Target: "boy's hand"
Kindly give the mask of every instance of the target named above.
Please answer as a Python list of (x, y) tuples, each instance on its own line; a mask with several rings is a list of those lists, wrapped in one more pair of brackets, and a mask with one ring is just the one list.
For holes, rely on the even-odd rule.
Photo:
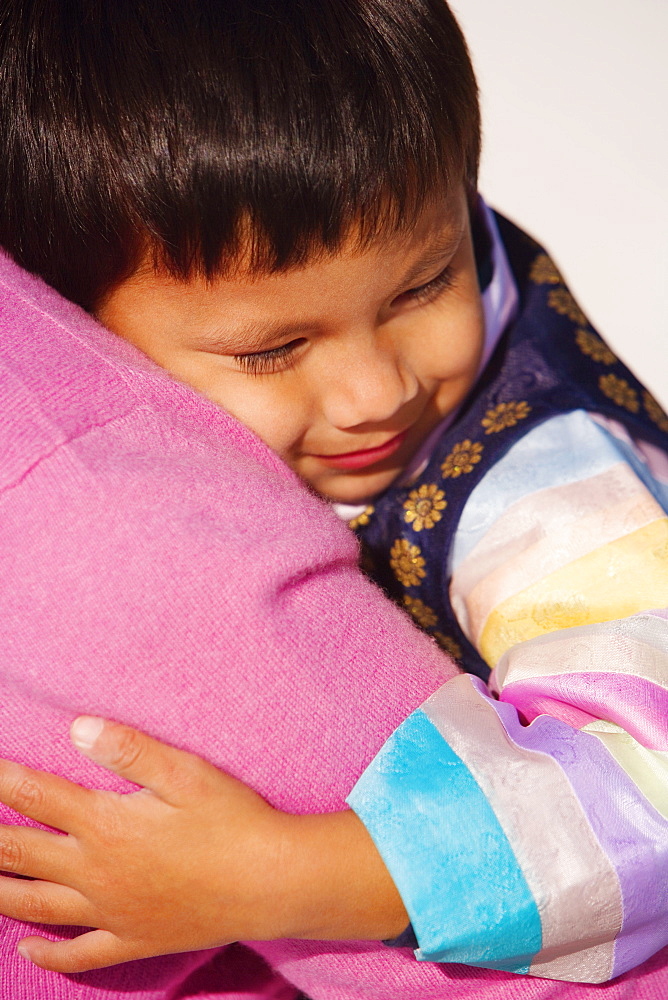
[(72, 741), (90, 758), (144, 788), (128, 795), (85, 789), (62, 778), (0, 760), (0, 801), (37, 821), (64, 831), (67, 836), (19, 826), (0, 827), (0, 869), (39, 880), (0, 878), (0, 912), (23, 921), (97, 928), (70, 940), (52, 941), (37, 936), (25, 938), (18, 947), (22, 955), (44, 968), (69, 974), (154, 955), (214, 947), (239, 939), (392, 937), (409, 922), (393, 883), (362, 824), (351, 812), (314, 816), (294, 816), (277, 811), (246, 786), (193, 755), (165, 745), (127, 727), (84, 716), (72, 725)]
[[(61, 972), (76, 972), (151, 955), (217, 946), (242, 937), (259, 938), (280, 935), (280, 912), (269, 910), (254, 893), (254, 866), (262, 859), (261, 895), (271, 894), (271, 874), (282, 869), (283, 834), (292, 818), (275, 810), (249, 788), (195, 756), (173, 749), (129, 728), (84, 717), (74, 722), (71, 735), (78, 748), (98, 762), (145, 789), (126, 795), (86, 789), (55, 776), (7, 762), (0, 764), (0, 799), (23, 814), (68, 833), (64, 836), (26, 827), (0, 827), (0, 869), (40, 879), (33, 882), (8, 878), (0, 879), (0, 911), (21, 920), (101, 928), (67, 941), (53, 942), (37, 937), (26, 938), (19, 951), (38, 965)], [(219, 870), (223, 884), (215, 884), (214, 872)]]

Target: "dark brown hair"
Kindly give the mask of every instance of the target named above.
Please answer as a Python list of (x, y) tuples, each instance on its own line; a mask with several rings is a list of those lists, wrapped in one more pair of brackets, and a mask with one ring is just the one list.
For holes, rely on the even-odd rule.
[(479, 115), (474, 75), (461, 32), (444, 0), (0, 0), (0, 243), (18, 262), (90, 310), (108, 289), (133, 271), (148, 249), (176, 275), (223, 273), (245, 248), (254, 269), (281, 270), (298, 264), (314, 251), (336, 249), (355, 226), (364, 240), (409, 224), (426, 201), (463, 180), (474, 190), (479, 152)]

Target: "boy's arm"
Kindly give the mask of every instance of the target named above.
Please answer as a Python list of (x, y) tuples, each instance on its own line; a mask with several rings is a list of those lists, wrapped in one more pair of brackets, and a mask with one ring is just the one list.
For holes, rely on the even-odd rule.
[[(54, 941), (35, 936), (23, 940), (20, 953), (46, 968), (66, 974), (160, 954), (214, 947), (240, 939), (259, 940), (282, 937), (336, 939), (355, 937), (372, 940), (397, 935), (409, 921), (401, 899), (368, 833), (353, 811), (299, 816), (278, 811), (245, 785), (198, 758), (119, 724), (83, 717), (73, 724), (71, 737), (84, 754), (129, 781), (145, 786), (140, 793), (122, 795), (93, 791), (58, 777), (4, 761), (0, 763), (0, 799), (34, 820), (68, 832), (67, 837), (19, 826), (2, 828), (2, 865), (7, 872), (39, 879), (35, 881), (0, 879), (0, 910), (22, 920), (99, 928), (70, 940)], [(175, 920), (175, 899), (181, 904)]]
[(643, 962), (668, 942), (668, 741), (665, 724), (668, 706), (668, 620), (648, 614), (621, 621), (567, 630), (514, 647), (497, 669), (500, 700), (493, 698), (478, 679), (466, 675), (447, 683), (398, 729), (357, 784), (348, 800), (370, 831), (404, 899), (424, 959), (471, 964), (575, 982), (604, 982)]
[(464, 631), (493, 666), (492, 685), (499, 701), (471, 676), (452, 680), (410, 717), (391, 738), (348, 798), (376, 840), (408, 907), (423, 958), (465, 962), (575, 981), (604, 981), (640, 963), (666, 943), (665, 889), (668, 878), (668, 749), (664, 722), (668, 705), (668, 621), (640, 611), (668, 604), (668, 522), (664, 508), (668, 490), (629, 440), (620, 440), (585, 413), (572, 413), (537, 427), (508, 453), (471, 495), (455, 542), (451, 594)]

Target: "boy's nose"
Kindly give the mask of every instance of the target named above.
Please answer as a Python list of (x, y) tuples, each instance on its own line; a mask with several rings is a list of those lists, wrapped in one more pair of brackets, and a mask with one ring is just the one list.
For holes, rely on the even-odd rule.
[(341, 429), (349, 429), (368, 423), (379, 423), (389, 419), (418, 393), (419, 384), (415, 374), (390, 352), (376, 349), (364, 352), (356, 352), (354, 356), (346, 359), (326, 374), (326, 383), (323, 387), (325, 416), (330, 424)]

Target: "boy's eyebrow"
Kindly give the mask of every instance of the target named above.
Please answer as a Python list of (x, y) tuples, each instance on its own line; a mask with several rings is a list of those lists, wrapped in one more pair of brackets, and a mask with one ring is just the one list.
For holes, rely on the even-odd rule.
[(425, 251), (407, 272), (404, 277), (402, 284), (408, 284), (434, 267), (442, 263), (444, 259), (453, 256), (460, 244), (464, 234), (464, 226), (454, 233), (450, 232), (446, 234), (441, 233), (435, 241), (427, 247)]
[[(299, 335), (313, 330), (315, 324), (306, 322), (275, 324), (258, 322), (245, 324), (231, 331), (223, 326), (205, 333), (198, 333), (196, 339), (203, 345), (232, 353), (237, 349), (239, 354), (249, 354), (262, 351), (271, 341)], [(440, 233), (403, 276), (400, 287), (407, 287), (413, 281), (437, 265), (441, 265), (446, 258), (452, 257), (458, 248), (464, 235), (465, 227), (463, 226), (454, 232)]]
[(221, 349), (228, 349), (231, 354), (237, 349), (238, 353), (248, 354), (260, 351), (266, 347), (268, 342), (290, 336), (294, 336), (312, 330), (314, 324), (302, 323), (285, 323), (276, 325), (257, 323), (248, 323), (231, 331), (226, 328), (222, 327), (197, 335), (197, 340), (204, 345)]

